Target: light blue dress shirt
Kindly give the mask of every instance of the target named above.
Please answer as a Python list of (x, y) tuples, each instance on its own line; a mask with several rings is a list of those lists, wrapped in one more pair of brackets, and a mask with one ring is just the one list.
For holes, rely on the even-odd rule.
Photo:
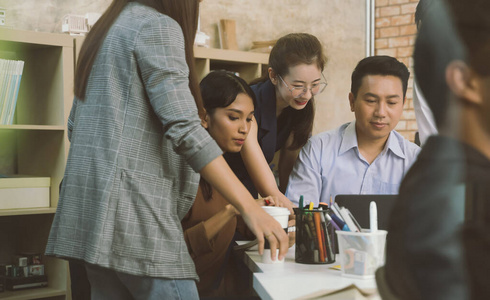
[(286, 195), (294, 204), (298, 205), (300, 196), (303, 195), (305, 204), (313, 201), (316, 207), (319, 202), (329, 203), (330, 197), (334, 199), (337, 194), (397, 194), (402, 179), (416, 158), (420, 150), (418, 146), (402, 137), (399, 133), (393, 130), (390, 134), (384, 149), (370, 165), (359, 152), (355, 127), (355, 121), (345, 124), (336, 129), (313, 136), (302, 149), (290, 176)]

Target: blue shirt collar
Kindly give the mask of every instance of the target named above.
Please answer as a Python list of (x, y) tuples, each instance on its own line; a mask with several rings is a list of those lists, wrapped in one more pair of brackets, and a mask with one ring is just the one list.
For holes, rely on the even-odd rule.
[[(352, 121), (346, 128), (344, 132), (342, 137), (342, 141), (340, 146), (338, 155), (341, 155), (349, 150), (353, 148), (358, 148), (357, 136), (355, 128), (356, 121)], [(382, 153), (384, 153), (390, 149), (393, 153), (401, 158), (405, 159), (406, 157), (400, 146), (398, 139), (395, 132), (391, 131), (384, 149), (383, 149)]]
[(407, 158), (406, 157), (400, 145), (399, 139), (398, 138), (395, 132), (392, 130), (390, 133), (389, 137), (384, 150), (383, 151), (391, 150), (393, 153), (403, 159)]
[(355, 121), (352, 121), (345, 129), (345, 130), (342, 136), (342, 139), (338, 154), (341, 155), (349, 150), (353, 148), (358, 148), (357, 136), (356, 134), (355, 125)]

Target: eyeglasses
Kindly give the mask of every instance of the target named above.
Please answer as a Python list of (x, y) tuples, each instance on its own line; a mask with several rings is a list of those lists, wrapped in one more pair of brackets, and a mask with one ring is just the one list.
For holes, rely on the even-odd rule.
[[(277, 77), (278, 76), (286, 87), (291, 93), (294, 99), (299, 98), (303, 96), (307, 92), (308, 88), (305, 86), (289, 88), (288, 84), (284, 81), (280, 75), (278, 73)], [(324, 78), (325, 82), (319, 82), (315, 83), (309, 88), (312, 95), (314, 96), (321, 93), (326, 89), (327, 83), (323, 74), (322, 75), (323, 79)]]

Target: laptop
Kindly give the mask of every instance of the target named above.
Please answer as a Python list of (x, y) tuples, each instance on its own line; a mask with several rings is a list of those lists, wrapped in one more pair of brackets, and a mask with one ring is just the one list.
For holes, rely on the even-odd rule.
[(390, 215), (396, 201), (398, 195), (376, 194), (340, 194), (335, 196), (335, 202), (341, 207), (346, 207), (351, 213), (363, 229), (369, 229), (370, 225), (369, 214), (369, 210), (370, 202), (372, 201), (376, 202), (378, 218), (378, 229), (387, 230), (388, 228), (388, 223)]

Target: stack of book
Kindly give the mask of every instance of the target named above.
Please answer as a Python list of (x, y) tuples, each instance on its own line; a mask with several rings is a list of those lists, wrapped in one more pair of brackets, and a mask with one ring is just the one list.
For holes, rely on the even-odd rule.
[(8, 60), (0, 59), (0, 125), (12, 125), (17, 99), (19, 89), (24, 65), (23, 61)]

